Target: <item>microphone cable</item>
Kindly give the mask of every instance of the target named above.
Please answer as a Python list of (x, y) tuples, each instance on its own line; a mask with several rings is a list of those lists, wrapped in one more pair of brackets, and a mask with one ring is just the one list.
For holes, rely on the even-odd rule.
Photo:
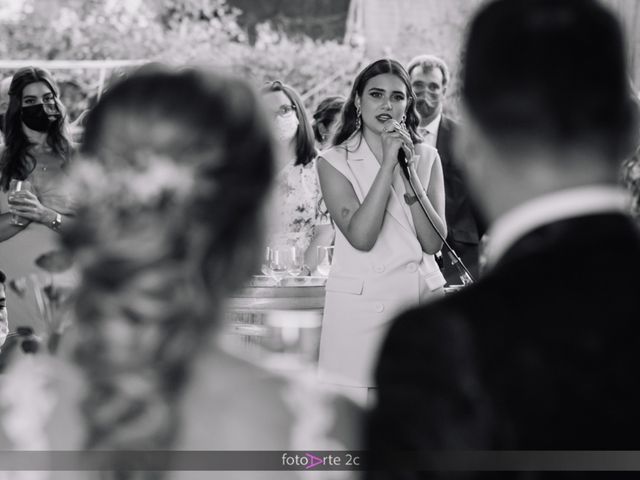
[(452, 264), (456, 269), (463, 285), (468, 285), (474, 283), (473, 277), (464, 263), (439, 230), (430, 216), (425, 206), (425, 202), (429, 201), (427, 195), (426, 190), (421, 183), (419, 179), (414, 177), (409, 167), (404, 150), (401, 147), (398, 153), (398, 160), (403, 173), (409, 182), (410, 186), (420, 205), (426, 217), (434, 230), (442, 241), (444, 246), (448, 249), (448, 255)]

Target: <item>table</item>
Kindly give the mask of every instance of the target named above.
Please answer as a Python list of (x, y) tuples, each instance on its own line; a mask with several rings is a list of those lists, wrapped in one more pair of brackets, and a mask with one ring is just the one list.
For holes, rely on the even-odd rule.
[(313, 363), (317, 362), (325, 294), (326, 277), (293, 277), (283, 279), (281, 286), (276, 286), (270, 277), (254, 276), (247, 287), (233, 295), (227, 302), (225, 321), (226, 345), (239, 353), (263, 359), (268, 354), (278, 354), (280, 361), (293, 360), (304, 363)]
[[(225, 322), (226, 344), (240, 354), (263, 359), (265, 354), (278, 354), (282, 360), (287, 358), (306, 363), (316, 363), (318, 358), (320, 337), (325, 296), (326, 277), (292, 277), (284, 279), (281, 286), (276, 286), (271, 278), (263, 276), (254, 276), (247, 287), (233, 295), (227, 302)], [(445, 289), (445, 294), (453, 294), (464, 287), (460, 285)]]

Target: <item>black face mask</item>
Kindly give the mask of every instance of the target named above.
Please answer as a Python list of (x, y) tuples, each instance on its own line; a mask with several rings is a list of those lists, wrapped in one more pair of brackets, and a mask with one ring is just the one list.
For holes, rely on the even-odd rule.
[(38, 105), (22, 106), (22, 120), (26, 126), (33, 130), (40, 132), (46, 132), (52, 122), (49, 117), (56, 114), (46, 112), (43, 104), (36, 104)]

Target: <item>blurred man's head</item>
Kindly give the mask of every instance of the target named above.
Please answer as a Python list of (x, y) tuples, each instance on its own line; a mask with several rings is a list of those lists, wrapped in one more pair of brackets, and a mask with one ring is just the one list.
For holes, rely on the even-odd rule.
[(6, 337), (8, 333), (8, 318), (6, 304), (6, 292), (5, 288), (6, 276), (0, 269), (0, 348), (4, 344)]
[(423, 123), (428, 123), (442, 111), (444, 99), (446, 92), (450, 76), (448, 68), (444, 61), (436, 56), (428, 55), (420, 55), (412, 59), (409, 63), (407, 69), (411, 79), (412, 86), (417, 98), (416, 108), (424, 121)]
[[(469, 128), (458, 146), (473, 154), (465, 165), (472, 186), (491, 217), (510, 206), (504, 204), (505, 196), (516, 202), (545, 192), (587, 184), (615, 181), (619, 162), (629, 150), (633, 137), (635, 114), (628, 85), (623, 38), (620, 27), (613, 15), (594, 0), (497, 0), (484, 7), (472, 22), (466, 45), (463, 79), (463, 97)], [(497, 195), (502, 195), (502, 205), (498, 205)]]

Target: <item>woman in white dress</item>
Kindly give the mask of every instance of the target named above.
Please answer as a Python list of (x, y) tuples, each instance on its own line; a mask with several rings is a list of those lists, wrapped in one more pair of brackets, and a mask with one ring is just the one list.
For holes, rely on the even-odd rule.
[[(5, 118), (5, 145), (0, 156), (0, 268), (7, 274), (7, 301), (9, 306), (11, 327), (30, 326), (40, 334), (45, 326), (38, 322), (40, 315), (33, 293), (30, 289), (25, 289), (20, 296), (16, 294), (16, 287), (21, 290), (19, 281), (29, 275), (44, 273), (35, 265), (35, 260), (41, 255), (57, 248), (59, 231), (73, 211), (70, 197), (65, 185), (68, 167), (72, 152), (65, 110), (59, 99), (59, 91), (49, 71), (35, 67), (26, 67), (15, 73), (9, 87), (9, 103)], [(9, 195), (9, 186), (12, 179), (27, 181), (31, 184), (31, 189)], [(11, 217), (15, 214), (23, 218), (22, 226), (12, 224)]]
[(384, 59), (370, 64), (357, 77), (342, 113), (341, 124), (334, 139), (334, 147), (324, 152), (317, 161), (323, 195), (332, 218), (337, 226), (333, 265), (328, 279), (321, 338), (319, 366), (321, 375), (330, 377), (331, 381), (355, 390), (364, 398), (373, 386), (372, 371), (379, 347), (391, 320), (401, 310), (417, 304), (441, 292), (445, 282), (433, 255), (441, 249), (442, 241), (424, 214), (398, 164), (398, 154), (402, 149), (429, 196), (426, 208), (437, 229), (446, 237), (444, 190), (441, 162), (436, 150), (420, 143), (421, 139), (416, 130), (419, 122), (409, 78), (403, 67), (396, 61)]

